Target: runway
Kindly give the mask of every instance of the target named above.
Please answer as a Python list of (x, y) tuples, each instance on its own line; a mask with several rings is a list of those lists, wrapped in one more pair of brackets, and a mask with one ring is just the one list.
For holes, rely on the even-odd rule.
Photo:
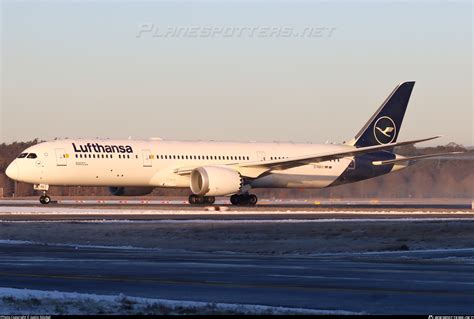
[(328, 200), (324, 202), (311, 200), (280, 200), (276, 201), (264, 200), (256, 206), (230, 206), (225, 199), (218, 199), (215, 205), (201, 206), (190, 205), (181, 200), (92, 200), (88, 200), (61, 200), (57, 203), (46, 205), (38, 204), (36, 200), (6, 200), (0, 201), (0, 221), (54, 221), (109, 220), (243, 220), (275, 220), (291, 218), (296, 220), (337, 219), (354, 219), (374, 218), (385, 219), (418, 218), (422, 219), (437, 218), (474, 218), (471, 201), (467, 200), (444, 201), (440, 200), (422, 202), (418, 201), (385, 200), (381, 201), (352, 200), (340, 201)]
[[(275, 211), (288, 210), (292, 211), (313, 210), (385, 210), (389, 209), (398, 210), (472, 210), (474, 206), (474, 201), (469, 199), (264, 199), (260, 199), (256, 206), (236, 206), (230, 205), (228, 198), (217, 198), (214, 207), (222, 207), (236, 211), (246, 211), (250, 210), (267, 211)], [(159, 199), (92, 199), (55, 199), (49, 206), (59, 207), (116, 208), (140, 209), (147, 208), (154, 209), (185, 210), (203, 210), (203, 205), (189, 205), (186, 198), (174, 199), (169, 199), (165, 198)], [(32, 206), (45, 207), (39, 203), (37, 199), (22, 199), (14, 200), (11, 199), (7, 200), (0, 200), (0, 207), (5, 206), (19, 207), (24, 206)]]
[(54, 245), (4, 244), (0, 245), (0, 276), (1, 286), (22, 288), (103, 294), (123, 294), (140, 297), (253, 304), (318, 309), (353, 311), (365, 313), (406, 314), (471, 314), (474, 297), (474, 249), (411, 251), (406, 252), (372, 253), (318, 254), (310, 256), (265, 256), (249, 254), (204, 253), (158, 249), (139, 249)]

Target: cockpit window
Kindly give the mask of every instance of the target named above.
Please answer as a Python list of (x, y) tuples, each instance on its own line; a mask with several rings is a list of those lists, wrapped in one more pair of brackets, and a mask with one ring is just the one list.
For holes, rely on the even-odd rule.
[(37, 158), (37, 155), (34, 153), (29, 153), (27, 157), (29, 159), (33, 159)]
[(22, 153), (17, 157), (20, 158), (24, 158), (29, 154), (27, 153)]

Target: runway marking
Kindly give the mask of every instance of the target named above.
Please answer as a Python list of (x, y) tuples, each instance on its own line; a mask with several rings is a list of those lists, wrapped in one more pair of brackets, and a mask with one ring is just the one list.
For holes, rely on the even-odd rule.
[[(391, 279), (373, 278), (351, 277), (326, 276), (299, 275), (294, 275), (272, 274), (268, 274), (264, 276), (273, 277), (295, 278), (308, 279), (327, 279), (350, 280), (377, 281), (384, 282), (406, 282), (403, 279)], [(416, 280), (410, 279), (406, 281), (407, 282), (427, 283), (438, 284), (455, 284), (470, 285), (474, 285), (474, 282), (458, 281), (449, 281), (427, 280)]]
[(448, 291), (435, 291), (391, 289), (386, 289), (374, 287), (372, 288), (353, 288), (331, 287), (318, 287), (314, 286), (310, 287), (289, 285), (288, 286), (273, 284), (254, 284), (236, 283), (213, 281), (181, 280), (169, 280), (145, 278), (106, 277), (102, 276), (66, 275), (45, 275), (22, 273), (16, 273), (0, 272), (0, 276), (7, 277), (37, 278), (42, 279), (60, 279), (90, 281), (119, 282), (142, 283), (149, 283), (174, 285), (181, 284), (230, 288), (252, 288), (275, 289), (283, 289), (305, 291), (316, 291), (320, 292), (331, 291), (337, 291), (363, 293), (365, 292), (372, 293), (376, 292), (379, 293), (417, 295), (453, 296), (474, 296), (474, 293), (470, 292)]

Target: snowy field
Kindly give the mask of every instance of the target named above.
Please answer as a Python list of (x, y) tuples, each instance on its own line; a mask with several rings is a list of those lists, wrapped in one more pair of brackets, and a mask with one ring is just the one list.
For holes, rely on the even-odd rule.
[(353, 312), (333, 310), (323, 310), (277, 307), (258, 305), (219, 303), (212, 303), (133, 297), (122, 295), (104, 295), (73, 293), (24, 289), (6, 288), (0, 287), (0, 310), (2, 315), (12, 315), (21, 313), (23, 315), (39, 315), (43, 314), (52, 315), (85, 315), (104, 314), (111, 315), (115, 314), (126, 315), (141, 314), (148, 315), (181, 315), (188, 314), (211, 315), (222, 314), (267, 315), (345, 315), (358, 314)]
[(272, 220), (213, 220), (209, 219), (181, 220), (128, 221), (124, 220), (50, 221), (0, 221), (0, 241), (22, 241), (40, 244), (91, 245), (180, 250), (203, 252), (223, 251), (237, 253), (282, 255), (327, 253), (438, 249), (457, 249), (474, 248), (474, 218), (394, 218), (390, 219), (364, 218), (339, 219), (335, 218), (294, 220), (287, 218)]

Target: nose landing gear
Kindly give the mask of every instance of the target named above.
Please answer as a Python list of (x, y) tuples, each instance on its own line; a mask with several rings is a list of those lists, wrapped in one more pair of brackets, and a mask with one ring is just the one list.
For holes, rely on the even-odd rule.
[(42, 196), (40, 196), (39, 200), (41, 204), (49, 204), (51, 202), (51, 198), (47, 195), (46, 196), (46, 192), (44, 192)]
[(43, 204), (49, 204), (51, 201), (51, 199), (46, 193), (49, 188), (49, 185), (43, 184), (34, 184), (33, 188), (36, 190), (43, 192), (39, 199), (40, 203)]

